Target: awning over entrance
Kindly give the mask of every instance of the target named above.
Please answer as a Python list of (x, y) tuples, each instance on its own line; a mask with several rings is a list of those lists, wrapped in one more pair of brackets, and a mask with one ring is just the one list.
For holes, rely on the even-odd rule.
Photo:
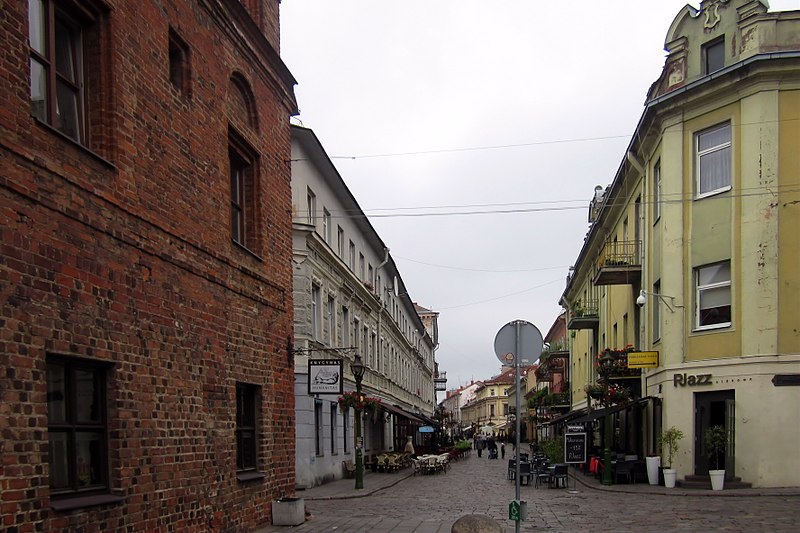
[(641, 404), (645, 404), (653, 398), (651, 397), (645, 397), (628, 403), (594, 410), (589, 413), (574, 420), (571, 422), (578, 423), (589, 422), (603, 417), (635, 406)]
[(384, 403), (380, 403), (382, 408), (389, 413), (393, 414), (409, 419), (410, 421), (425, 425), (426, 423), (425, 421), (413, 414), (397, 406), (392, 405)]
[(586, 414), (589, 410), (587, 408), (583, 408), (563, 414), (548, 421), (547, 425), (553, 425), (568, 421), (571, 421), (576, 418)]

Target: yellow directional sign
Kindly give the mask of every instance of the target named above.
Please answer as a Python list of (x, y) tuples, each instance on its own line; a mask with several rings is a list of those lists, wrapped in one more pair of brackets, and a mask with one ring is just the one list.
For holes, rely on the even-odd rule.
[(642, 351), (640, 352), (630, 352), (627, 354), (628, 368), (654, 368), (659, 366), (659, 351)]

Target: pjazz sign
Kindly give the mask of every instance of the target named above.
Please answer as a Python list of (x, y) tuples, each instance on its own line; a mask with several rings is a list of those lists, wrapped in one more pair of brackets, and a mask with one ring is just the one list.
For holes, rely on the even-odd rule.
[(711, 374), (701, 374), (693, 375), (685, 373), (673, 375), (673, 383), (675, 387), (684, 386), (690, 386), (711, 385)]

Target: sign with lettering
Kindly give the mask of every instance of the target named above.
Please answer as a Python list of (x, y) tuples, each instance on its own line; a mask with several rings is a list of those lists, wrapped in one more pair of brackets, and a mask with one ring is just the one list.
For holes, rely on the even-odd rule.
[(308, 394), (343, 394), (342, 368), (343, 364), (342, 360), (324, 360), (312, 359), (308, 361)]
[(701, 374), (693, 375), (685, 373), (673, 375), (673, 383), (675, 387), (684, 386), (690, 386), (711, 385), (711, 374)]
[(627, 353), (628, 368), (655, 368), (659, 366), (659, 351), (646, 351), (634, 352), (636, 351)]
[(587, 455), (587, 433), (566, 433), (564, 437), (564, 443), (565, 463), (585, 463)]

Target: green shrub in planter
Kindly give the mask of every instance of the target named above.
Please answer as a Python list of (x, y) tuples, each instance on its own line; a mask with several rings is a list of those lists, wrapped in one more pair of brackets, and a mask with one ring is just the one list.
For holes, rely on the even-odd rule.
[(664, 454), (664, 469), (671, 469), (674, 456), (680, 448), (678, 443), (684, 436), (682, 431), (673, 426), (663, 432), (658, 438), (659, 445), (660, 445)]
[(724, 427), (725, 426), (717, 425), (708, 428), (704, 434), (704, 444), (707, 456), (712, 460), (714, 467), (710, 470), (720, 470), (721, 458), (725, 452), (727, 444), (727, 433)]

